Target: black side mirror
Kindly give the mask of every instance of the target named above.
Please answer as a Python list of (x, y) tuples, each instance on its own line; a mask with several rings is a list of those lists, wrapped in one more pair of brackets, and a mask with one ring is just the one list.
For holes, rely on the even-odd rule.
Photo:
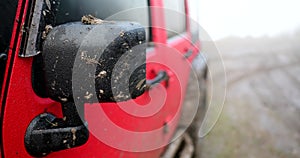
[(145, 31), (143, 27), (137, 23), (127, 22), (109, 22), (103, 21), (99, 24), (95, 25), (87, 25), (80, 23), (71, 23), (58, 26), (51, 31), (44, 42), (42, 56), (43, 55), (45, 76), (48, 96), (62, 104), (62, 111), (65, 118), (58, 118), (48, 113), (37, 116), (31, 123), (26, 131), (25, 142), (25, 146), (29, 154), (33, 156), (43, 156), (51, 152), (62, 150), (82, 145), (87, 141), (89, 136), (86, 124), (81, 118), (78, 110), (84, 105), (74, 105), (76, 103), (115, 102), (125, 101), (140, 96), (145, 91), (146, 85), (146, 69), (145, 65), (146, 59)]
[[(96, 100), (90, 101), (88, 96), (97, 96), (99, 102), (115, 102), (124, 101), (133, 98), (135, 98), (144, 93), (143, 85), (145, 84), (145, 72), (146, 53), (145, 38), (145, 32), (143, 27), (139, 24), (127, 22), (104, 22), (99, 25), (85, 25), (81, 23), (74, 23), (62, 25), (55, 28), (51, 31), (46, 40), (43, 47), (43, 55), (45, 66), (45, 71), (49, 97), (53, 99), (62, 102), (71, 101), (79, 98), (73, 98), (73, 94), (74, 86), (72, 82), (76, 84), (83, 84), (78, 86), (82, 92), (82, 96), (75, 96), (88, 102), (93, 102)], [(96, 88), (93, 92), (89, 91), (90, 84), (96, 84), (92, 86)], [(72, 75), (76, 77), (76, 82), (72, 81)], [(114, 66), (119, 62), (117, 68)], [(113, 74), (114, 69), (118, 71)], [(95, 81), (94, 83), (89, 81)], [(118, 96), (118, 94), (123, 94)]]

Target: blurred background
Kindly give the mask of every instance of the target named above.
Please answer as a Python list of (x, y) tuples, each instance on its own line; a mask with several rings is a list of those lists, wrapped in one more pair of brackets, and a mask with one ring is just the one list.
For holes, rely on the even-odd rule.
[(199, 11), (200, 13), (199, 18), (201, 26), (207, 31), (212, 38), (216, 40), (229, 36), (237, 36), (244, 37), (249, 36), (256, 37), (265, 36), (263, 35), (275, 36), (284, 33), (292, 33), (297, 30), (298, 27), (300, 27), (300, 12), (299, 8), (300, 4), (300, 1), (296, 0), (228, 0), (224, 1), (220, 0), (199, 0)]
[[(246, 157), (264, 157), (293, 158), (300, 157), (300, 15), (300, 0), (199, 0), (199, 6), (200, 14), (199, 16), (200, 24), (214, 42), (210, 42), (205, 36), (203, 40), (202, 50), (208, 59), (210, 71), (212, 75), (215, 90), (226, 88), (226, 96), (223, 110), (218, 121), (211, 132), (205, 137), (201, 139), (203, 145), (202, 152), (202, 158), (231, 157), (229, 158)], [(227, 78), (226, 82), (220, 76), (223, 70), (221, 66), (217, 66), (220, 62), (220, 56), (223, 62)]]

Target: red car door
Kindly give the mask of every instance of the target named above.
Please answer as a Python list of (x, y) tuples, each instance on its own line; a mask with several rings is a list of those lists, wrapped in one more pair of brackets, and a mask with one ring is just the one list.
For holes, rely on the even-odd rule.
[[(152, 81), (160, 77), (162, 79), (158, 83), (136, 99), (120, 103), (88, 103), (84, 106), (86, 119), (89, 125), (90, 133), (88, 140), (84, 145), (77, 147), (50, 153), (45, 157), (122, 157), (135, 158), (139, 157), (148, 158), (160, 157), (176, 130), (190, 70), (190, 63), (199, 51), (199, 47), (194, 45), (191, 41), (192, 37), (189, 27), (189, 19), (185, 17), (188, 13), (187, 0), (145, 0), (143, 5), (147, 10), (149, 21), (148, 34), (149, 32), (148, 41), (146, 71), (147, 80)], [(32, 157), (26, 150), (24, 143), (27, 128), (35, 117), (46, 112), (61, 118), (63, 117), (62, 111), (59, 103), (51, 99), (44, 96), (43, 89), (43, 84), (35, 73), (41, 65), (39, 55), (25, 58), (20, 54), (24, 48), (24, 38), (27, 38), (27, 26), (30, 19), (31, 11), (34, 6), (33, 2), (26, 0), (17, 1), (3, 1), (1, 5), (14, 6), (8, 8), (11, 13), (9, 18), (11, 25), (11, 31), (7, 30), (11, 35), (9, 47), (7, 54), (6, 66), (3, 70), (1, 79), (3, 82), (1, 89), (1, 122), (2, 126), (1, 133), (2, 137), (1, 141), (1, 157)], [(116, 138), (112, 141), (106, 140), (102, 135), (98, 136), (96, 131), (101, 123), (101, 128), (111, 131), (105, 137), (108, 138)], [(126, 130), (119, 130), (108, 125), (106, 127), (106, 121), (110, 121), (119, 127)], [(57, 4), (58, 1), (46, 1), (45, 3)], [(80, 6), (74, 2), (75, 7), (80, 8)], [(69, 13), (65, 13), (62, 17), (67, 17)], [(174, 21), (174, 15), (179, 19)], [(103, 111), (98, 111), (100, 106)], [(68, 3), (59, 2), (64, 5)], [(173, 10), (167, 10), (162, 8), (167, 8)], [(57, 20), (64, 21), (64, 18)], [(5, 51), (2, 47), (0, 51)], [(175, 21), (178, 25), (174, 25)]]

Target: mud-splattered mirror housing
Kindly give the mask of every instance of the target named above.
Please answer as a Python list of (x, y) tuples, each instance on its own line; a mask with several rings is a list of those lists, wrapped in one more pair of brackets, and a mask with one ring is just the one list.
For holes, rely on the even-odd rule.
[(142, 26), (136, 23), (128, 22), (112, 22), (105, 21), (94, 25), (87, 25), (79, 22), (66, 24), (54, 27), (48, 35), (43, 45), (43, 55), (45, 75), (47, 86), (47, 92), (51, 99), (61, 102), (67, 102), (77, 100), (85, 102), (116, 102), (125, 101), (139, 96), (143, 94), (146, 81), (146, 65), (145, 67), (146, 57), (145, 30)]

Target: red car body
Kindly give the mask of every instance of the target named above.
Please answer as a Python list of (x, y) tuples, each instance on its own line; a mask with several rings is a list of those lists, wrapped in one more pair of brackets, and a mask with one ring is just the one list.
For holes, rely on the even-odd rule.
[[(164, 70), (167, 72), (170, 78), (167, 87), (162, 83), (167, 93), (163, 107), (153, 116), (143, 118), (129, 115), (125, 112), (115, 103), (95, 103), (94, 106), (101, 106), (109, 118), (116, 124), (123, 128), (134, 131), (140, 132), (147, 131), (162, 127), (166, 124), (170, 123), (169, 131), (166, 135), (154, 136), (145, 138), (144, 142), (150, 141), (151, 142), (160, 141), (164, 139), (170, 140), (175, 131), (180, 115), (178, 115), (181, 108), (190, 71), (190, 63), (199, 51), (200, 44), (199, 40), (192, 42), (192, 35), (190, 27), (190, 19), (186, 17), (186, 32), (180, 36), (169, 40), (165, 29), (164, 5), (162, 0), (150, 0), (151, 11), (152, 39), (154, 43), (160, 43), (147, 51), (147, 70), (146, 74), (148, 79), (153, 78), (159, 71)], [(4, 76), (0, 102), (1, 110), (1, 121), (2, 127), (1, 132), (2, 136), (1, 143), (1, 157), (13, 158), (18, 157), (31, 157), (27, 152), (24, 145), (24, 138), (27, 127), (34, 118), (41, 113), (48, 112), (60, 117), (62, 116), (60, 104), (48, 98), (40, 98), (34, 91), (32, 87), (32, 68), (33, 58), (22, 58), (18, 56), (18, 50), (20, 50), (22, 35), (22, 27), (27, 20), (25, 13), (28, 9), (28, 0), (19, 0), (14, 21)], [(123, 151), (112, 147), (100, 141), (91, 133), (88, 140), (83, 146), (51, 153), (45, 157), (100, 157), (153, 158), (160, 157), (164, 151), (165, 147), (161, 147), (154, 150), (142, 152), (133, 152)], [(157, 90), (162, 87), (156, 87), (134, 100), (142, 104), (155, 104), (155, 98), (161, 98), (160, 93), (152, 93), (150, 101), (148, 93)], [(98, 123), (92, 119), (98, 116), (85, 116), (90, 127)], [(116, 142), (127, 142), (135, 138), (117, 138)], [(189, 13), (188, 0), (185, 0), (185, 5), (186, 16), (189, 17)], [(189, 58), (183, 58), (184, 54), (189, 51), (193, 51)], [(174, 50), (181, 53), (174, 55)], [(118, 135), (118, 133), (111, 133), (111, 136)], [(156, 63), (164, 63), (164, 65)]]

